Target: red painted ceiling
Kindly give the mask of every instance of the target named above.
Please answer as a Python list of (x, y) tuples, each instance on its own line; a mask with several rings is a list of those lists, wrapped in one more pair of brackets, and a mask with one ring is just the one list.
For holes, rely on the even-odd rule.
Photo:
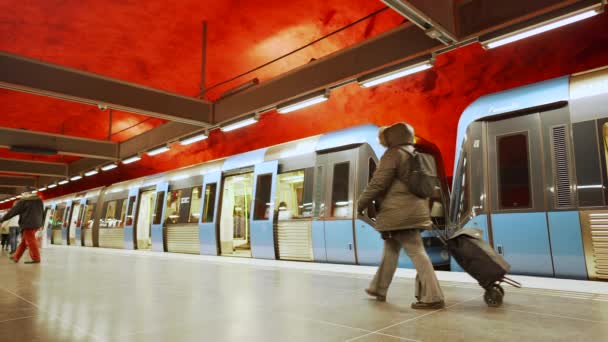
[[(278, 0), (254, 1), (168, 1), (47, 1), (31, 2), (0, 0), (0, 49), (19, 54), (191, 96), (197, 95), (200, 85), (201, 21), (208, 20), (207, 73), (206, 85), (210, 86), (262, 64), (360, 18), (384, 6), (380, 1), (282, 1)], [(460, 114), (472, 101), (482, 95), (608, 64), (608, 13), (588, 20), (497, 49), (485, 51), (477, 43), (439, 56), (435, 67), (431, 70), (370, 89), (363, 89), (354, 84), (332, 92), (330, 101), (286, 115), (267, 113), (257, 125), (228, 133), (213, 131), (209, 139), (188, 147), (175, 146), (171, 152), (141, 161), (46, 193), (51, 196), (196, 163), (304, 137), (364, 123), (383, 125), (404, 120), (412, 123), (420, 135), (436, 143), (443, 153), (448, 174), (452, 172), (456, 126)], [(108, 138), (108, 113), (94, 107), (8, 91), (0, 91), (0, 126), (15, 127), (103, 139)], [(215, 99), (225, 90), (256, 77), (263, 81), (308, 62), (361, 41), (399, 25), (404, 19), (388, 9), (375, 17), (263, 69), (210, 92), (207, 99)], [(158, 125), (164, 121), (115, 111), (112, 127), (113, 140), (121, 141)]]

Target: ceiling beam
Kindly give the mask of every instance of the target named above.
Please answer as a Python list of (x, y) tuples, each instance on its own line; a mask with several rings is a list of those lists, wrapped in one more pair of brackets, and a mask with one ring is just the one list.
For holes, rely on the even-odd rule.
[(26, 151), (30, 150), (41, 149), (52, 151), (57, 151), (58, 154), (96, 158), (110, 160), (116, 160), (118, 156), (118, 143), (113, 142), (80, 138), (48, 133), (36, 132), (18, 129), (4, 128), (0, 128), (0, 147), (4, 147), (8, 148), (15, 147), (24, 148), (25, 153), (36, 153)]
[(22, 160), (0, 158), (0, 172), (12, 173), (17, 174), (38, 175), (51, 176), (66, 177), (68, 169), (66, 164), (58, 163), (43, 162)]
[(435, 0), (431, 1), (425, 0), (382, 0), (384, 3), (416, 25), (420, 27), (428, 35), (439, 40), (448, 45), (457, 41), (457, 35), (454, 14), (454, 0)]
[(454, 10), (456, 26), (458, 29), (458, 34), (461, 39), (465, 39), (478, 36), (493, 31), (554, 11), (567, 6), (580, 6), (584, 7), (603, 2), (600, 0), (537, 0), (533, 1), (527, 0), (494, 1), (495, 0), (472, 0), (462, 2), (456, 5)]
[[(169, 122), (122, 142), (119, 145), (119, 156), (121, 160), (126, 158), (170, 142), (174, 142), (181, 138), (200, 131), (201, 127), (175, 122)], [(108, 162), (106, 161), (90, 158), (84, 158), (69, 164), (69, 176), (77, 175), (102, 166)]]
[(123, 159), (166, 143), (176, 141), (180, 138), (201, 130), (201, 128), (196, 126), (175, 122), (169, 122), (120, 143), (120, 158)]
[(300, 67), (245, 91), (217, 101), (214, 110), (215, 123), (220, 123), (233, 118), (272, 107), (283, 101), (287, 101), (301, 95), (335, 85), (345, 81), (352, 80), (363, 73), (418, 56), (427, 53), (443, 46), (440, 42), (429, 37), (417, 27), (411, 24), (405, 24), (384, 34), (317, 60)]
[(19, 187), (0, 187), (0, 194), (5, 195), (15, 195), (20, 194), (23, 192), (23, 188)]
[(19, 187), (23, 186), (28, 187), (32, 187), (36, 186), (36, 179), (32, 177), (7, 176), (0, 176), (0, 186), (7, 187)]
[(98, 105), (123, 111), (134, 113), (205, 127), (209, 126), (212, 120), (212, 103), (195, 98), (167, 92), (78, 70), (19, 56), (5, 52), (0, 52), (0, 87), (94, 105)]

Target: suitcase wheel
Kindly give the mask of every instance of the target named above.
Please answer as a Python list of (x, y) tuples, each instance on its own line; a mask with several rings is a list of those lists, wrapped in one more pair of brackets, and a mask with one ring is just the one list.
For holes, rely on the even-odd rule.
[(486, 304), (490, 307), (498, 307), (502, 305), (503, 300), (504, 292), (500, 286), (500, 285), (495, 284), (490, 287), (491, 288), (486, 289), (484, 296), (484, 300)]
[(505, 292), (503, 288), (500, 284), (497, 284), (493, 286), (498, 289), (502, 296), (503, 298), (505, 294)]

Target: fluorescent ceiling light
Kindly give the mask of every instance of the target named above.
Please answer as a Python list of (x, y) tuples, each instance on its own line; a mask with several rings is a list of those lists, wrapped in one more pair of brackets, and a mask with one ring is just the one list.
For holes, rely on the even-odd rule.
[(124, 164), (128, 164), (141, 160), (141, 156), (140, 158), (138, 155), (134, 155), (136, 156), (133, 156), (123, 160), (122, 163)]
[(77, 175), (70, 178), (71, 181), (75, 181), (79, 180), (83, 178), (81, 175)]
[(180, 141), (180, 144), (185, 146), (196, 142), (204, 140), (208, 138), (207, 134), (202, 133), (202, 134), (195, 135), (184, 139)]
[(512, 33), (487, 42), (483, 42), (482, 44), (485, 48), (490, 49), (494, 48), (533, 36), (542, 33), (579, 21), (589, 18), (598, 14), (598, 10), (594, 9), (592, 10), (588, 10), (580, 13), (571, 14), (565, 17), (561, 17), (549, 22), (542, 23), (538, 26), (528, 28), (522, 31), (516, 31)]
[(155, 156), (166, 152), (170, 150), (169, 147), (165, 146), (163, 146), (161, 147), (155, 148), (146, 152), (149, 156)]
[(378, 76), (378, 72), (374, 73), (369, 76), (364, 76), (357, 80), (362, 87), (367, 88), (375, 86), (379, 84), (403, 77), (432, 68), (432, 61), (429, 60), (422, 63), (412, 64), (405, 66), (395, 68), (395, 66), (389, 69), (393, 69), (384, 73), (380, 73)]
[(54, 188), (58, 185), (56, 184), (52, 184), (48, 185), (48, 187), (49, 189)]
[(257, 122), (257, 119), (254, 117), (250, 117), (229, 123), (224, 126), (220, 127), (220, 129), (224, 132), (232, 131), (246, 126), (251, 125)]
[(66, 180), (59, 181), (58, 183), (59, 185), (63, 185), (69, 183), (69, 180), (66, 179)]
[(113, 163), (111, 164), (109, 164), (101, 167), (102, 172), (103, 171), (107, 171), (112, 169), (117, 168), (117, 164)]
[(36, 194), (37, 192), (37, 190), (35, 190), (31, 191), (32, 194)]
[(317, 92), (295, 100), (286, 103), (282, 105), (277, 105), (277, 111), (282, 114), (284, 114), (326, 101), (329, 97), (329, 92), (324, 90), (321, 92)]
[(43, 187), (38, 189), (39, 192), (42, 192), (48, 189), (45, 187)]
[(84, 172), (84, 176), (88, 177), (91, 176), (98, 174), (98, 172), (95, 168), (94, 170), (89, 171), (85, 173)]

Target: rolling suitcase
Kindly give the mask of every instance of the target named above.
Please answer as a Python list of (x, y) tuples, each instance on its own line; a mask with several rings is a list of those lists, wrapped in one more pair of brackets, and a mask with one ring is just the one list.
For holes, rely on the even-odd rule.
[(505, 292), (500, 284), (503, 282), (519, 288), (521, 284), (505, 276), (510, 271), (510, 266), (486, 241), (482, 240), (482, 230), (466, 228), (458, 231), (445, 241), (449, 252), (461, 267), (470, 275), (479, 282), (480, 286), (485, 289), (484, 300), (489, 307), (496, 307), (501, 306)]

